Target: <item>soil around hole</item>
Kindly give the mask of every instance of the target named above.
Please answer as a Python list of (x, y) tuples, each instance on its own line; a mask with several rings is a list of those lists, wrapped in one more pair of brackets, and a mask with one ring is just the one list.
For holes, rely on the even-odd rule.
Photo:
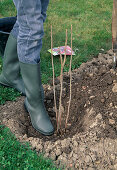
[[(74, 169), (90, 168), (105, 169), (117, 169), (117, 69), (113, 71), (113, 54), (110, 49), (106, 54), (99, 54), (97, 58), (95, 58), (88, 62), (83, 64), (77, 69), (72, 71), (72, 97), (70, 111), (70, 115), (67, 129), (65, 134), (65, 120), (67, 112), (68, 107), (69, 95), (69, 73), (64, 73), (63, 82), (62, 109), (63, 112), (62, 117), (62, 132), (59, 136), (55, 130), (54, 135), (48, 137), (44, 136), (39, 133), (32, 127), (29, 115), (25, 110), (24, 105), (24, 97), (20, 97), (14, 102), (7, 101), (5, 105), (0, 105), (0, 119), (1, 123), (9, 127), (16, 137), (22, 141), (29, 141), (34, 149), (38, 152), (44, 152), (46, 157), (51, 157), (58, 165), (62, 163), (66, 165), (67, 169), (71, 168)], [(53, 124), (56, 130), (56, 121), (54, 103), (54, 97), (52, 84), (47, 85), (44, 85), (45, 99), (45, 105)], [(56, 86), (57, 106), (59, 106), (60, 84), (59, 76), (55, 81)]]

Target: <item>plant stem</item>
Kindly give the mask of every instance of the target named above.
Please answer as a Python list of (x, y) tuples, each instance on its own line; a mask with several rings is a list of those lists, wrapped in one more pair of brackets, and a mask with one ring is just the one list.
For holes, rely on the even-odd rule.
[[(60, 84), (61, 84), (61, 90), (60, 90), (60, 98), (59, 98), (59, 113), (58, 113), (58, 125), (57, 125), (57, 132), (60, 128), (61, 127), (61, 106), (62, 106), (62, 89), (63, 89), (63, 63), (62, 63), (62, 55), (61, 55), (61, 52), (60, 52), (60, 60), (61, 60), (61, 75), (60, 75)], [(60, 50), (59, 50), (60, 51)]]
[(66, 117), (65, 130), (67, 127), (67, 125), (70, 111), (71, 98), (72, 94), (71, 90), (72, 86), (72, 74), (71, 70), (72, 60), (72, 24), (71, 26), (71, 53), (70, 66), (69, 72), (70, 74), (70, 95), (68, 108), (67, 117)]
[[(59, 107), (58, 120), (57, 131), (61, 128), (61, 124), (62, 114), (61, 106), (62, 108), (62, 98), (63, 84), (63, 71), (66, 60), (66, 55), (67, 41), (68, 38), (67, 33), (67, 28), (66, 31), (66, 35), (65, 46), (65, 50), (64, 61), (62, 61), (62, 56), (61, 51), (60, 53), (61, 67), (60, 83), (61, 85), (60, 95), (59, 102)], [(60, 51), (60, 49), (58, 50)]]
[(54, 102), (56, 115), (56, 120), (58, 123), (58, 117), (57, 119), (58, 115), (57, 110), (56, 99), (55, 86), (55, 77), (54, 68), (53, 55), (53, 38), (52, 33), (53, 35), (52, 30), (52, 24), (51, 26), (51, 57), (52, 61), (53, 75), (53, 83), (54, 97)]

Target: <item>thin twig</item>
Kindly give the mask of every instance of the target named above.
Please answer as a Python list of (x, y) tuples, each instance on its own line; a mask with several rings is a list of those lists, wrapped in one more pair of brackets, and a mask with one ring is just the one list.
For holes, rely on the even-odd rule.
[[(57, 132), (60, 128), (61, 124), (61, 112), (62, 100), (62, 96), (63, 82), (63, 67), (62, 56), (61, 51), (60, 53), (60, 57), (61, 65), (61, 69), (60, 82), (61, 88), (60, 92), (59, 105), (58, 119)], [(59, 50), (60, 51), (60, 47)]]
[(55, 86), (55, 77), (54, 68), (53, 55), (53, 43), (52, 30), (52, 24), (51, 26), (51, 57), (52, 61), (53, 75), (53, 83), (54, 97), (54, 102), (56, 115), (56, 121), (58, 121), (58, 117), (57, 119), (58, 115), (57, 110), (56, 99)]
[[(61, 67), (60, 83), (61, 85), (60, 95), (59, 102), (59, 108), (58, 119), (57, 132), (61, 127), (61, 125), (62, 113), (61, 109), (62, 105), (62, 99), (63, 85), (63, 71), (66, 60), (66, 55), (67, 41), (68, 37), (67, 39), (67, 28), (66, 31), (66, 35), (65, 46), (65, 50), (64, 61), (62, 61), (62, 56), (61, 51), (60, 53)], [(60, 49), (58, 50), (60, 51)]]
[(71, 98), (72, 94), (71, 90), (72, 86), (72, 74), (71, 70), (72, 60), (72, 24), (71, 26), (71, 53), (70, 66), (69, 72), (70, 74), (70, 95), (68, 108), (67, 117), (66, 117), (65, 130), (67, 127), (67, 125), (70, 111)]
[(65, 52), (63, 64), (63, 69), (66, 61), (66, 51), (68, 38), (67, 28), (66, 30), (66, 34), (65, 47)]

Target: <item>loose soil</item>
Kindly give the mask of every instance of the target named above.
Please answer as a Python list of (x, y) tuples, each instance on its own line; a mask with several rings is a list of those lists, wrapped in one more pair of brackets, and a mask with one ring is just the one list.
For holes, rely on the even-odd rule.
[[(113, 68), (113, 54), (110, 49), (106, 54), (99, 54), (98, 57), (94, 58), (90, 61), (81, 65), (78, 69), (72, 71), (72, 97), (70, 110), (70, 114), (68, 124), (66, 132), (65, 131), (65, 120), (67, 112), (69, 99), (69, 73), (64, 73), (63, 80), (62, 110), (62, 124), (61, 122), (62, 129), (61, 133), (57, 134), (56, 129), (56, 121), (54, 103), (54, 98), (53, 89), (51, 81), (49, 85), (44, 85), (45, 99), (44, 98), (45, 105), (53, 124), (55, 128), (55, 132), (53, 136), (46, 137), (35, 131), (31, 124), (29, 116), (25, 110), (23, 103), (24, 103), (24, 97), (19, 97), (16, 101), (12, 102), (8, 101), (5, 105), (0, 105), (0, 119), (1, 123), (9, 127), (19, 140), (23, 142), (30, 142), (32, 148), (39, 152), (43, 152), (45, 157), (51, 158), (55, 161), (56, 165), (65, 165), (67, 169), (86, 169), (90, 170), (97, 169), (101, 170), (106, 169), (117, 169), (117, 68), (115, 71)], [(55, 81), (56, 86), (57, 106), (59, 106), (60, 84), (59, 76)]]

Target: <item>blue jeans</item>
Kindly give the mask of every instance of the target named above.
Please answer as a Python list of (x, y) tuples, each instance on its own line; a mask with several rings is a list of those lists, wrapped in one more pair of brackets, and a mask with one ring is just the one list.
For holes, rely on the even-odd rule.
[(17, 10), (17, 19), (16, 23), (13, 28), (12, 32), (11, 32), (13, 36), (17, 38), (17, 48), (19, 61), (23, 62), (24, 63), (28, 63), (35, 64), (39, 62), (40, 60), (40, 53), (42, 46), (42, 40), (44, 33), (44, 31), (43, 24), (46, 18), (46, 13), (49, 2), (49, 0), (13, 0)]

